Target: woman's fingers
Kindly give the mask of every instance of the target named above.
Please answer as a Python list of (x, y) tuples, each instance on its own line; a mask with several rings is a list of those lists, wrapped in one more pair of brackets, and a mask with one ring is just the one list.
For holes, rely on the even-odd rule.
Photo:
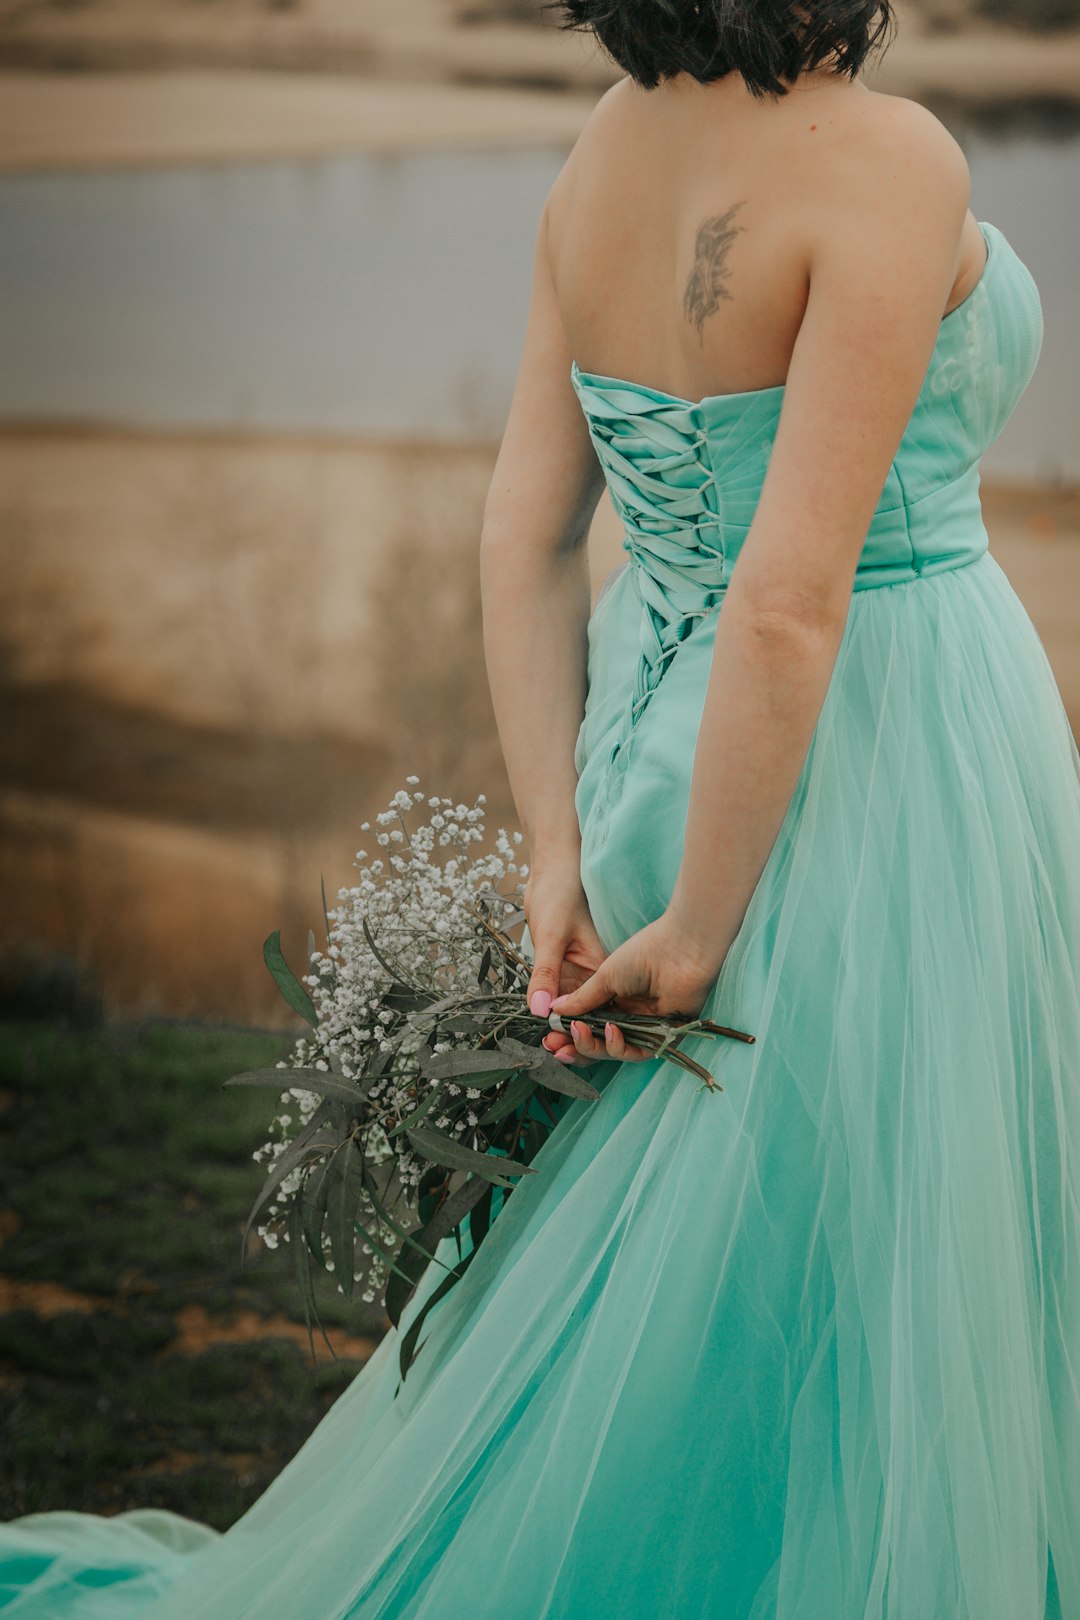
[(605, 1037), (608, 1055), (618, 1061), (646, 1061), (653, 1055), (628, 1041), (616, 1024), (605, 1023)]
[(535, 956), (526, 994), (527, 1003), (534, 1016), (546, 1018), (550, 1010), (552, 1001), (559, 992), (565, 945), (565, 940), (548, 937), (541, 941), (534, 942)]
[(612, 982), (609, 964), (613, 958), (609, 957), (598, 967), (580, 987), (573, 992), (556, 997), (551, 1008), (565, 1018), (591, 1011), (612, 999)]
[(607, 1021), (604, 1029), (605, 1039), (608, 1052), (613, 1059), (625, 1060), (627, 1052), (627, 1044), (624, 1036), (617, 1026)]
[(569, 1034), (553, 1031), (543, 1038), (542, 1044), (563, 1062), (575, 1062), (579, 1057), (591, 1061), (609, 1059), (613, 1061), (648, 1061), (653, 1054), (627, 1041), (618, 1025), (605, 1023), (603, 1037), (594, 1032), (582, 1020), (572, 1020), (568, 1025)]

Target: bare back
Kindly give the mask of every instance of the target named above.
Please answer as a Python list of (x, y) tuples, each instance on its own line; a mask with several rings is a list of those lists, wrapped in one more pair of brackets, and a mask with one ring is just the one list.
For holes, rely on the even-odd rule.
[[(870, 91), (862, 83), (819, 71), (804, 78), (781, 100), (755, 101), (737, 75), (705, 86), (682, 75), (649, 92), (624, 79), (603, 97), (563, 171), (549, 201), (549, 250), (559, 309), (570, 350), (583, 370), (637, 381), (685, 398), (761, 389), (784, 383), (807, 304), (812, 235), (829, 218), (838, 232), (859, 228), (842, 206), (854, 167), (866, 163), (867, 146), (888, 152), (891, 139), (902, 162), (906, 124), (933, 116), (915, 103)], [(942, 316), (963, 300), (981, 273), (986, 253), (976, 221), (969, 211), (962, 233), (953, 287)]]

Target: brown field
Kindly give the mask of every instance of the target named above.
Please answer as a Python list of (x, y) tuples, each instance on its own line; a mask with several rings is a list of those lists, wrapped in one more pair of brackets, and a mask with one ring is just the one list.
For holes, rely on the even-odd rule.
[[(461, 796), (487, 792), (494, 824), (514, 824), (490, 710), (481, 654), (475, 538), (495, 450), (368, 442), (38, 429), (0, 432), (0, 554), (7, 584), (0, 616), (0, 659), (7, 721), (0, 742), (0, 941), (10, 950), (33, 942), (71, 958), (103, 984), (110, 1007), (128, 1012), (194, 1013), (264, 1023), (279, 1019), (278, 1000), (261, 962), (261, 940), (280, 925), (290, 952), (300, 960), (308, 927), (321, 928), (320, 875), (332, 900), (363, 840), (359, 827), (414, 770), (430, 790)], [(983, 486), (992, 546), (1044, 637), (1076, 729), (1080, 733), (1080, 648), (1074, 604), (1080, 599), (1080, 492)], [(621, 559), (618, 526), (605, 500), (591, 539), (594, 585)]]
[[(481, 664), (475, 548), (494, 448), (232, 434), (174, 434), (26, 424), (0, 430), (0, 672), (7, 722), (0, 734), (0, 941), (9, 973), (27, 971), (33, 952), (58, 953), (98, 981), (114, 1011), (195, 1013), (267, 1023), (281, 1015), (259, 954), (263, 937), (280, 925), (294, 957), (321, 919), (319, 876), (331, 897), (348, 878), (361, 824), (413, 770), (433, 792), (488, 794), (494, 823), (513, 821)], [(443, 144), (570, 143), (615, 70), (587, 41), (539, 24), (534, 0), (222, 0), (196, 5), (187, 0), (28, 0), (0, 8), (0, 171), (208, 161)], [(866, 79), (884, 91), (1006, 115), (1034, 97), (1080, 106), (1080, 27), (1061, 28), (1055, 0), (905, 0), (897, 39)], [(1074, 723), (1080, 722), (1080, 497), (1076, 492), (983, 486), (992, 544), (1044, 637)], [(605, 505), (593, 533), (594, 584), (620, 559), (617, 526)]]

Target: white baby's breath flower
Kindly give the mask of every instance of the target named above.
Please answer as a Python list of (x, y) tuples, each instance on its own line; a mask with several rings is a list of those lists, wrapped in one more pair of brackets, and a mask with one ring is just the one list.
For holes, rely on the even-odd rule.
[[(484, 794), (471, 805), (444, 796), (426, 795), (412, 775), (384, 809), (361, 827), (385, 854), (356, 851), (354, 882), (338, 890), (336, 906), (328, 907), (326, 951), (311, 948), (302, 981), (312, 997), (318, 1022), (295, 1041), (290, 1059), (277, 1062), (278, 1069), (307, 1069), (357, 1083), (356, 1117), (344, 1127), (334, 1101), (298, 1083), (283, 1090), (269, 1140), (252, 1155), (268, 1172), (321, 1111), (323, 1126), (310, 1155), (282, 1179), (258, 1233), (269, 1249), (288, 1241), (287, 1216), (307, 1174), (318, 1174), (351, 1132), (369, 1172), (394, 1177), (406, 1199), (414, 1199), (431, 1163), (409, 1148), (403, 1135), (388, 1134), (416, 1111), (418, 1098), (435, 1101), (425, 1121), (473, 1148), (484, 1143), (477, 1117), (483, 1089), (450, 1083), (422, 1072), (419, 1053), (426, 1034), (406, 1020), (407, 1001), (387, 996), (392, 983), (423, 987), (429, 995), (475, 994), (483, 945), (477, 942), (474, 906), (480, 892), (506, 892), (507, 909), (520, 905), (519, 835), (500, 830), (486, 845)], [(391, 1275), (381, 1249), (394, 1255), (401, 1233), (387, 1228), (365, 1190), (357, 1211), (358, 1230), (352, 1272), (361, 1298), (372, 1304)], [(441, 1032), (430, 1048), (441, 1056), (472, 1037)], [(326, 1225), (318, 1232), (327, 1271), (335, 1269)]]

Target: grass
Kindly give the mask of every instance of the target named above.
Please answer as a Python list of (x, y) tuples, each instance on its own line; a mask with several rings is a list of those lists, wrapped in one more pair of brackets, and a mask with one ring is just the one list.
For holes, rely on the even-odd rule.
[(9, 1020), (0, 1026), (0, 1519), (56, 1507), (108, 1513), (134, 1506), (162, 1506), (225, 1529), (259, 1496), (355, 1374), (386, 1325), (379, 1313), (346, 1303), (329, 1278), (320, 1278), (319, 1310), (333, 1338), (335, 1325), (352, 1336), (336, 1364), (323, 1346), (316, 1364), (296, 1328), (303, 1316), (286, 1258), (250, 1241), (247, 1268), (241, 1268), (241, 1230), (265, 1172), (250, 1159), (274, 1108), (274, 1093), (222, 1088), (223, 1079), (240, 1070), (269, 1065), (288, 1054), (292, 1037), (163, 1024), (83, 1030)]

